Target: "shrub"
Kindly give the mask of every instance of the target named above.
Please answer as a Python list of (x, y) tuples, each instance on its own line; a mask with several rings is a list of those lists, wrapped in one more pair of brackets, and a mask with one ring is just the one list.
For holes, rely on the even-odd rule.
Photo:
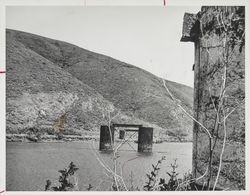
[(148, 179), (149, 180), (145, 183), (147, 184), (143, 186), (144, 190), (149, 191), (155, 190), (154, 189), (154, 188), (156, 184), (158, 172), (159, 172), (160, 168), (159, 166), (160, 166), (163, 160), (165, 160), (165, 156), (164, 156), (159, 160), (158, 161), (156, 165), (153, 165), (152, 163), (153, 170), (149, 173), (151, 174), (146, 174), (146, 175)]
[(60, 184), (61, 185), (57, 186), (51, 187), (51, 183), (52, 184), (50, 180), (46, 180), (45, 191), (70, 191), (74, 189), (75, 185), (75, 184), (70, 181), (69, 177), (74, 175), (75, 173), (79, 168), (77, 168), (75, 164), (72, 162), (71, 162), (68, 167), (68, 170), (67, 168), (57, 171), (62, 175), (60, 175), (58, 180)]
[(157, 176), (160, 169), (159, 165), (163, 162), (161, 161), (166, 159), (165, 158), (164, 156), (162, 159), (158, 161), (156, 165), (152, 165), (153, 167), (153, 172), (152, 170), (150, 174), (147, 174), (149, 181), (147, 181), (145, 187), (144, 185), (144, 190), (149, 191), (155, 190), (164, 191), (184, 191), (197, 190), (193, 177), (191, 173), (185, 173), (183, 179), (179, 178), (178, 179), (177, 167), (178, 169), (177, 160), (176, 158), (174, 162), (171, 166), (172, 169), (171, 172), (166, 172), (168, 177), (168, 179), (164, 178), (161, 178), (157, 179)]

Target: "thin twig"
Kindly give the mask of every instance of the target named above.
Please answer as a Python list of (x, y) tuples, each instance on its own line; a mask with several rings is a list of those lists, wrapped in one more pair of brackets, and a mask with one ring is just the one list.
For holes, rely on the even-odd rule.
[(169, 94), (172, 100), (176, 103), (178, 107), (180, 107), (181, 110), (189, 117), (201, 126), (205, 131), (209, 137), (209, 138), (213, 138), (212, 137), (208, 129), (198, 121), (192, 116), (178, 103), (169, 90), (165, 83), (165, 81), (166, 80), (162, 79), (163, 80), (163, 84), (166, 90)]
[[(221, 169), (222, 163), (223, 154), (225, 149), (226, 139), (227, 134), (226, 129), (226, 120), (224, 120), (223, 126), (224, 132), (224, 136), (222, 150), (220, 154), (220, 157), (219, 166), (215, 182), (213, 187), (213, 191), (215, 190), (219, 177)], [(225, 118), (225, 113), (223, 109), (223, 114)]]

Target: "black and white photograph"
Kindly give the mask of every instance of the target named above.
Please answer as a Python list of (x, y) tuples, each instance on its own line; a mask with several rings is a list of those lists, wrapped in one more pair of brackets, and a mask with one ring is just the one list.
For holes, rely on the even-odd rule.
[(5, 109), (1, 107), (4, 116), (5, 129), (0, 130), (5, 132), (3, 140), (6, 150), (1, 159), (5, 158), (5, 189), (0, 189), (1, 193), (12, 191), (200, 191), (247, 191), (246, 173), (245, 98), (245, 47), (247, 6), (241, 4), (229, 5), (210, 5), (204, 4), (169, 6), (167, 0), (163, 0), (161, 6), (90, 6), (85, 2), (85, 6), (49, 5), (14, 5), (5, 7), (5, 25), (4, 29), (5, 43), (5, 67), (1, 69), (0, 77), (5, 79)]

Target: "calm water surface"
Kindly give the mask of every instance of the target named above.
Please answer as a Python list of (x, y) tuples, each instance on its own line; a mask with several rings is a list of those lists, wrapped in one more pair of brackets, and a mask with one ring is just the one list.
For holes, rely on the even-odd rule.
[[(104, 169), (96, 159), (96, 154), (110, 166), (112, 163), (112, 155), (98, 151), (98, 142), (87, 141), (85, 142), (46, 143), (7, 143), (7, 157), (6, 172), (7, 176), (6, 185), (8, 191), (29, 191), (44, 190), (45, 182), (48, 179), (54, 182), (58, 179), (59, 175), (58, 170), (65, 168), (72, 160), (79, 168), (77, 174), (79, 190), (86, 190), (89, 184), (93, 185), (93, 190), (110, 190), (111, 180), (105, 173)], [(171, 170), (170, 165), (177, 157), (178, 168), (177, 170), (181, 176), (185, 173), (191, 170), (192, 156), (192, 143), (169, 143), (153, 144), (153, 153), (149, 155), (135, 152), (127, 143), (119, 149), (118, 167), (122, 169), (124, 180), (129, 188), (133, 182), (134, 187), (139, 186), (140, 189), (146, 181), (146, 174), (152, 170), (152, 164), (155, 164), (162, 156), (166, 156), (166, 160), (162, 164), (159, 176), (166, 176), (166, 172)], [(130, 143), (135, 150), (137, 148), (137, 144), (133, 143)]]

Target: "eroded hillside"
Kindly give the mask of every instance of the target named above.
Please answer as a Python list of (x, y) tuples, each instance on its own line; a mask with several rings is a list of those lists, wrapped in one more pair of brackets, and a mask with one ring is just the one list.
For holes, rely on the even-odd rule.
[[(86, 50), (71, 44), (23, 32), (11, 30), (7, 30), (7, 133), (19, 133), (35, 126), (42, 129), (46, 132), (51, 131), (54, 121), (63, 114), (67, 115), (66, 131), (81, 134), (82, 131), (88, 130), (97, 131), (100, 125), (107, 122), (107, 113), (111, 111), (111, 115), (120, 112), (114, 119), (114, 122), (125, 122), (142, 123), (148, 126), (153, 126), (158, 132), (171, 135), (180, 135), (191, 139), (192, 121), (181, 112), (173, 103), (169, 95), (164, 88), (161, 79), (146, 71), (136, 67), (103, 55)], [(166, 80), (166, 84), (175, 97), (180, 100), (183, 106), (191, 113), (192, 107), (192, 88)]]

